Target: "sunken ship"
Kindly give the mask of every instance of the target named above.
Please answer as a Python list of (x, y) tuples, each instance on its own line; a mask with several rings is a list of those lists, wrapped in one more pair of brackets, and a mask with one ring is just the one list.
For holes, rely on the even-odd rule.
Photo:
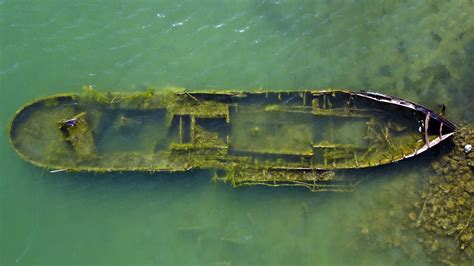
[(233, 185), (304, 186), (313, 191), (351, 191), (360, 180), (357, 176), (337, 175), (338, 171), (367, 168), (393, 163), (415, 156), (437, 145), (454, 134), (457, 127), (442, 116), (416, 103), (374, 92), (339, 90), (311, 91), (257, 91), (253, 92), (219, 91), (188, 92), (180, 89), (126, 93), (101, 93), (86, 85), (83, 93), (59, 94), (36, 100), (23, 106), (15, 115), (10, 126), (9, 135), (12, 146), (24, 160), (53, 172), (126, 172), (130, 171), (155, 172), (179, 172), (194, 169), (208, 169), (214, 172), (214, 180), (229, 182)]

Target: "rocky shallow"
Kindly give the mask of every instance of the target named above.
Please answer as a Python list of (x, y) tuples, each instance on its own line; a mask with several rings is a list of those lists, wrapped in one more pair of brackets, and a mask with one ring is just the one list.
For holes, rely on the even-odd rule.
[(473, 215), (474, 209), (474, 178), (473, 174), (474, 152), (466, 153), (464, 149), (466, 145), (474, 143), (474, 128), (467, 126), (462, 126), (453, 138), (453, 144), (439, 159), (430, 164), (434, 173), (429, 177), (428, 184), (423, 185), (414, 204), (414, 209), (407, 215), (411, 221), (411, 227), (416, 228), (417, 239), (431, 254), (437, 261), (449, 264), (454, 263), (469, 264), (474, 256), (474, 219)]
[[(414, 167), (402, 182), (395, 180), (387, 185), (385, 189), (379, 191), (372, 202), (361, 202), (369, 215), (359, 217), (357, 232), (360, 237), (361, 246), (371, 249), (375, 252), (382, 250), (398, 250), (403, 254), (413, 259), (423, 257), (431, 263), (449, 265), (471, 265), (474, 254), (474, 185), (473, 164), (474, 152), (465, 153), (464, 148), (467, 144), (474, 143), (474, 127), (465, 125), (460, 127), (452, 140), (442, 146), (433, 158), (429, 158), (431, 164), (426, 167)], [(424, 160), (412, 162), (418, 164)]]

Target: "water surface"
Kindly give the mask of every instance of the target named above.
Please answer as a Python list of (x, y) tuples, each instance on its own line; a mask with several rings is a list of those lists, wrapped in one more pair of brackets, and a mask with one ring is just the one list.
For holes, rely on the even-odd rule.
[[(322, 0), (268, 1), (142, 1), (15, 1), (1, 0), (0, 5), (0, 123), (5, 130), (0, 131), (0, 264), (150, 264), (235, 265), (358, 264), (371, 265), (428, 264), (428, 254), (416, 243), (400, 241), (409, 229), (401, 221), (407, 219), (400, 206), (406, 188), (426, 179), (428, 165), (434, 153), (395, 166), (371, 171), (355, 193), (313, 193), (297, 188), (264, 188), (256, 187), (233, 189), (227, 184), (211, 184), (209, 172), (198, 172), (174, 175), (162, 174), (52, 174), (29, 165), (21, 160), (9, 145), (6, 128), (15, 111), (23, 104), (38, 97), (66, 91), (76, 92), (86, 83), (100, 90), (131, 91), (172, 86), (184, 87), (191, 90), (214, 89), (255, 90), (334, 88), (371, 89), (417, 101), (437, 110), (441, 103), (448, 105), (448, 115), (456, 121), (472, 120), (473, 98), (474, 4), (469, 0), (449, 1), (326, 1)], [(409, 257), (407, 248), (417, 256)]]

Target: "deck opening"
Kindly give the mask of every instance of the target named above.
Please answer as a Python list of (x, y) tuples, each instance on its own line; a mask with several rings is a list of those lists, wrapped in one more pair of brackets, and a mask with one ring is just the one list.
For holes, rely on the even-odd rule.
[(179, 141), (177, 133), (170, 134), (171, 131), (177, 131), (178, 127), (167, 127), (166, 122), (166, 110), (159, 109), (157, 110), (135, 111), (122, 110), (118, 111), (110, 111), (106, 112), (101, 120), (101, 124), (107, 124), (104, 131), (101, 135), (101, 139), (97, 140), (97, 151), (102, 154), (122, 152), (142, 152), (146, 154), (154, 153), (157, 150), (166, 149), (172, 141)]

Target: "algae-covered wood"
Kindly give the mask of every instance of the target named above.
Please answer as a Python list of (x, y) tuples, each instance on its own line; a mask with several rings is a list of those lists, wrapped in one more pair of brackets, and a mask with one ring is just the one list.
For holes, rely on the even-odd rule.
[(321, 91), (242, 92), (188, 92), (177, 90), (155, 92), (151, 90), (139, 93), (100, 93), (87, 86), (82, 94), (65, 94), (48, 97), (26, 105), (18, 111), (10, 127), (10, 142), (24, 159), (36, 165), (59, 171), (90, 171), (99, 172), (122, 171), (183, 171), (193, 169), (217, 169), (216, 180), (230, 181), (234, 186), (254, 184), (306, 186), (313, 190), (339, 190), (350, 189), (358, 182), (357, 178), (344, 179), (333, 173), (337, 170), (366, 168), (398, 161), (419, 154), (454, 134), (455, 126), (444, 118), (423, 107), (401, 99), (376, 93), (337, 90)]

